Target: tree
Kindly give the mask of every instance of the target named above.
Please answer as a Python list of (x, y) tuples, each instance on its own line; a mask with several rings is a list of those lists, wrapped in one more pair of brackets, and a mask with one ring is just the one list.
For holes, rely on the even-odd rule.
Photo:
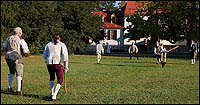
[[(136, 39), (140, 37), (149, 36), (154, 40), (154, 42), (159, 39), (165, 39), (171, 41), (172, 43), (177, 41), (180, 40), (185, 39), (192, 40), (190, 39), (198, 40), (199, 38), (199, 2), (195, 1), (153, 1), (151, 2), (145, 2), (143, 3), (143, 7), (139, 8), (139, 9), (136, 14), (129, 16), (131, 17), (127, 20), (130, 22), (134, 23), (130, 28), (129, 26), (129, 31), (132, 39)], [(142, 19), (144, 16), (148, 16), (148, 20), (146, 20), (146, 21)]]
[(95, 8), (99, 8), (99, 2), (67, 1), (30, 1), (5, 1), (1, 3), (1, 15), (2, 19), (1, 24), (1, 29), (2, 33), (1, 40), (1, 45), (6, 37), (10, 36), (13, 32), (13, 28), (17, 26), (22, 27), (23, 31), (23, 37), (27, 42), (32, 53), (35, 54), (39, 53), (39, 51), (42, 51), (47, 43), (52, 40), (52, 34), (61, 33), (62, 42), (66, 43), (70, 53), (73, 53), (78, 46), (84, 49), (86, 43), (88, 43), (89, 38), (96, 39), (101, 35), (99, 31), (99, 27), (103, 24), (100, 17), (91, 15)]
[(119, 9), (120, 8), (115, 6), (116, 1), (100, 1), (100, 5), (99, 3), (100, 7), (99, 10), (102, 11), (118, 11)]

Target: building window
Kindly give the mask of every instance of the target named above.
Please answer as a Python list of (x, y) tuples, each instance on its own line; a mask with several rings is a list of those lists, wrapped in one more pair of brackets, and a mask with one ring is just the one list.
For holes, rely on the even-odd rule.
[(117, 40), (117, 30), (108, 30), (108, 40)]
[(104, 17), (102, 15), (102, 22), (104, 22)]
[(111, 23), (116, 23), (116, 18), (115, 14), (112, 14), (111, 17)]

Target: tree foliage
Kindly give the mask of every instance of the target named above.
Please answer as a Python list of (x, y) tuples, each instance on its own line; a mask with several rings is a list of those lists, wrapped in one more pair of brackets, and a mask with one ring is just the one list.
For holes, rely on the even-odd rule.
[[(52, 34), (57, 33), (61, 33), (61, 40), (68, 46), (69, 52), (73, 53), (77, 47), (84, 49), (86, 43), (88, 43), (88, 39), (91, 38), (97, 40), (100, 35), (99, 26), (103, 24), (100, 17), (96, 16), (93, 16), (92, 12), (93, 12), (95, 8), (99, 8), (99, 1), (94, 2), (72, 1), (1, 1), (1, 19), (2, 17), (1, 26), (1, 44), (3, 44), (5, 38), (13, 34), (13, 28), (18, 26), (22, 28), (23, 32), (22, 36), (27, 42), (30, 49), (33, 54), (43, 50), (45, 45), (52, 40)], [(2, 50), (2, 45), (1, 48)]]
[[(168, 40), (172, 42), (175, 42), (182, 39), (192, 40), (198, 40), (199, 38), (199, 2), (197, 1), (154, 1), (150, 2), (143, 2), (143, 7), (139, 8), (139, 9), (136, 14), (129, 16), (128, 21), (133, 23), (133, 24), (129, 29), (131, 39), (138, 39), (138, 38), (151, 36), (152, 40), (164, 39)], [(148, 20), (143, 20), (142, 18), (146, 16), (148, 16)]]

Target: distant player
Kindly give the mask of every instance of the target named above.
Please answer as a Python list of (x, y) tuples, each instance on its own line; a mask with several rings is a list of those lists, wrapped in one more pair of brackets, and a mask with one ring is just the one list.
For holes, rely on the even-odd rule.
[(96, 46), (96, 50), (97, 58), (97, 64), (100, 64), (101, 56), (101, 54), (104, 54), (104, 50), (101, 40), (99, 40)]
[(133, 41), (132, 44), (129, 48), (129, 52), (130, 58), (131, 60), (134, 53), (135, 54), (137, 58), (138, 61), (138, 48), (134, 43)]
[(161, 45), (160, 43), (160, 51), (161, 59), (162, 69), (166, 63), (166, 59), (167, 53), (168, 52), (162, 43)]
[(106, 48), (106, 53), (109, 54), (110, 54), (110, 46), (108, 42), (107, 41)]
[(157, 59), (157, 62), (155, 63), (159, 64), (161, 61), (161, 55), (160, 42), (158, 41), (157, 40), (156, 45), (154, 48), (154, 53)]
[(191, 60), (191, 64), (195, 64), (195, 60), (197, 53), (196, 55), (197, 52), (196, 47), (194, 43), (194, 40), (191, 40), (191, 44), (189, 50), (189, 52)]

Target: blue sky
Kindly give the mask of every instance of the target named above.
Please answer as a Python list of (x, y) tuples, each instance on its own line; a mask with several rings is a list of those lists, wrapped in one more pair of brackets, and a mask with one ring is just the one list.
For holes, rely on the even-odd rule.
[(118, 3), (122, 1), (116, 1), (115, 5), (118, 6)]

